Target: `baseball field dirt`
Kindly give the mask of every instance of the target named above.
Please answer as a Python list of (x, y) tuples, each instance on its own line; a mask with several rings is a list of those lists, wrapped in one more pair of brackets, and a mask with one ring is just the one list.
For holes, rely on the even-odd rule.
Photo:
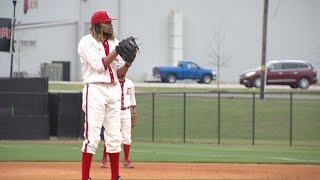
[[(198, 163), (160, 163), (138, 162), (134, 162), (135, 168), (131, 169), (120, 168), (120, 174), (124, 180), (135, 179), (207, 179), (228, 179), (233, 180), (237, 179), (278, 180), (313, 180), (320, 179), (320, 165), (300, 165), (282, 164), (250, 164)], [(0, 162), (0, 175), (1, 179), (12, 180), (30, 179), (49, 180), (63, 180), (70, 179), (79, 180), (81, 172), (81, 162)], [(103, 169), (101, 168), (99, 162), (93, 162), (91, 168), (91, 178), (94, 180), (106, 180), (110, 179), (110, 168)]]

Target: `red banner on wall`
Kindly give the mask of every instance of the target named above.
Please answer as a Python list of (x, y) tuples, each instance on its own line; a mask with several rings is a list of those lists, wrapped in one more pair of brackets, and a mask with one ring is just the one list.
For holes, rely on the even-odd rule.
[(9, 52), (10, 52), (10, 47), (11, 31), (11, 21), (13, 20), (6, 18), (0, 18), (0, 51)]

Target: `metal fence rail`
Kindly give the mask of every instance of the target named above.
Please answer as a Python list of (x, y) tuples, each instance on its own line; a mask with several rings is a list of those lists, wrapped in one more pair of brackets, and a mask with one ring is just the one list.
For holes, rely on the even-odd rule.
[(253, 145), (260, 144), (285, 145), (320, 145), (320, 114), (319, 110), (320, 104), (320, 93), (286, 93), (282, 92), (276, 93), (265, 93), (265, 99), (258, 98), (260, 93), (217, 92), (207, 93), (136, 93), (138, 106), (139, 120), (138, 124), (134, 130), (133, 136), (136, 140), (158, 142), (156, 141), (171, 142), (194, 143), (238, 144), (249, 144)]
[[(234, 144), (259, 145), (320, 146), (320, 93), (310, 92), (279, 92), (265, 93), (265, 99), (258, 98), (260, 93), (226, 92), (180, 92), (154, 93), (136, 93), (138, 118), (138, 122), (132, 133), (134, 141), (181, 143)], [(1, 139), (6, 139), (7, 127), (13, 128), (20, 127), (21, 123), (37, 122), (43, 123), (41, 133), (45, 135), (44, 131), (49, 131), (51, 136), (57, 136), (63, 138), (77, 138), (82, 137), (84, 117), (81, 107), (82, 94), (80, 92), (74, 93), (34, 93), (12, 92), (0, 92), (0, 99), (0, 129)], [(36, 115), (44, 116), (44, 120), (37, 119)], [(11, 117), (17, 117), (19, 121), (13, 121)]]

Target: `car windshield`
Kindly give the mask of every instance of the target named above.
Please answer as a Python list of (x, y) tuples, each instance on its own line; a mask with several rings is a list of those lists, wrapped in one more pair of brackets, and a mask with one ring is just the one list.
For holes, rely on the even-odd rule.
[(270, 69), (283, 69), (283, 67), (282, 63), (274, 63), (272, 64), (271, 64), (267, 67)]
[(187, 64), (187, 68), (190, 69), (198, 69), (198, 66), (195, 64), (190, 62), (188, 63)]

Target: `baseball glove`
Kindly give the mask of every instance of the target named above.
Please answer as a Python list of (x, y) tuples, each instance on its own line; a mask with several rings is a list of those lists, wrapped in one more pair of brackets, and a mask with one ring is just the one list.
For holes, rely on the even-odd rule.
[(130, 67), (136, 56), (136, 54), (139, 49), (135, 41), (135, 38), (131, 37), (128, 38), (124, 39), (121, 42), (120, 41), (118, 46), (116, 46), (116, 50), (117, 52), (122, 58), (126, 63), (127, 66)]

